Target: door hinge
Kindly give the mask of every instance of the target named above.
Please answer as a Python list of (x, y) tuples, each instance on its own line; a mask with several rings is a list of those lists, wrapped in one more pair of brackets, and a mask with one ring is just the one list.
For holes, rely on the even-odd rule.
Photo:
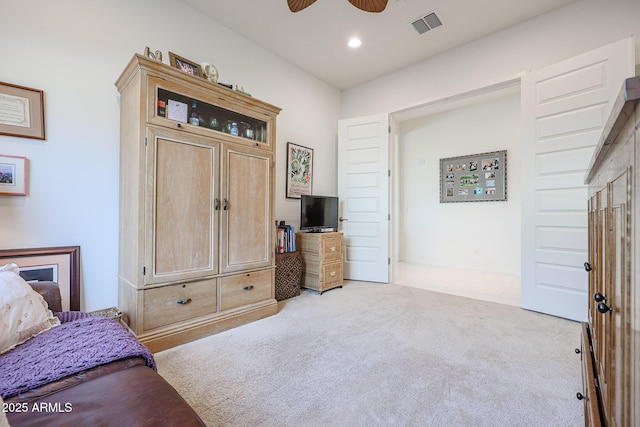
[(389, 257), (388, 260), (388, 265), (391, 265), (391, 261)]
[(391, 218), (391, 216), (389, 213), (388, 215), (388, 219), (390, 222)]
[(147, 267), (143, 266), (142, 273), (144, 275), (146, 275), (146, 268)]
[(388, 133), (391, 134), (391, 127), (392, 126), (388, 125)]
[(147, 138), (145, 135), (144, 141), (144, 145), (147, 146)]

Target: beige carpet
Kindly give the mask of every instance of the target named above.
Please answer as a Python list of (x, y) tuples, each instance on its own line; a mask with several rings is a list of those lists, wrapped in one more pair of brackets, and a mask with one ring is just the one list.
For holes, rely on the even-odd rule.
[(156, 354), (159, 373), (173, 385), (209, 426), (583, 426), (582, 404), (575, 395), (581, 389), (580, 358), (573, 350), (579, 346), (580, 325), (574, 322), (523, 310), (519, 308), (397, 285), (356, 283), (318, 295), (306, 290), (302, 295), (280, 303), (277, 315)]

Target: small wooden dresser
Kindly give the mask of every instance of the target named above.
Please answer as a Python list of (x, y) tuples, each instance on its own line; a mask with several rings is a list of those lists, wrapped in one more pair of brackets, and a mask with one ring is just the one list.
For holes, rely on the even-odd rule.
[(303, 263), (303, 272), (302, 287), (315, 290), (321, 294), (327, 290), (343, 286), (343, 234), (340, 232), (316, 233), (304, 233), (298, 232), (296, 235), (296, 249), (301, 252)]
[(589, 300), (588, 323), (583, 324), (582, 352), (583, 392), (577, 396), (585, 402), (585, 425), (590, 426), (640, 426), (640, 298), (640, 266), (638, 244), (640, 237), (639, 211), (640, 181), (640, 76), (625, 80), (623, 88), (615, 103), (590, 165), (586, 178), (589, 189), (588, 215), (589, 259), (584, 268), (589, 272)]

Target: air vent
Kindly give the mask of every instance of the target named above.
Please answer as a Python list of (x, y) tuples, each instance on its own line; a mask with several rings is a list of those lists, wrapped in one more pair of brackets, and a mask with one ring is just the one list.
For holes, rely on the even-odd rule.
[(443, 25), (441, 20), (434, 11), (427, 14), (411, 22), (412, 27), (420, 34), (423, 34), (430, 30), (434, 29)]

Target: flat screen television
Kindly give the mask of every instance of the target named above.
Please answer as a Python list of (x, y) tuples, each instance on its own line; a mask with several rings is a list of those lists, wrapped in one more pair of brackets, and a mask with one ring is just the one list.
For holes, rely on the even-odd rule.
[(337, 231), (338, 227), (338, 197), (334, 196), (301, 195), (300, 231), (305, 232), (322, 232)]

